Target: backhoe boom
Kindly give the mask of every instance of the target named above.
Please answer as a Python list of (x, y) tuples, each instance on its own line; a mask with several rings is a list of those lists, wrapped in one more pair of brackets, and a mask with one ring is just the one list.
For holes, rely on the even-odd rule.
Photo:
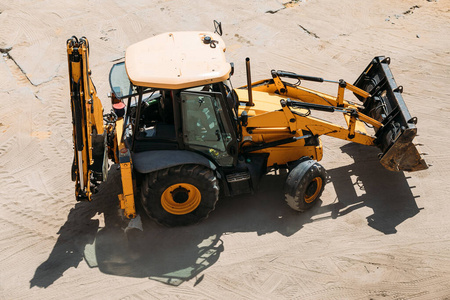
[(108, 157), (116, 163), (120, 163), (122, 179), (123, 194), (119, 195), (120, 206), (124, 211), (125, 216), (133, 219), (136, 215), (134, 203), (134, 193), (131, 166), (131, 157), (122, 140), (117, 138), (116, 124), (119, 128), (120, 135), (123, 122), (122, 118), (118, 118), (114, 113), (105, 116), (106, 127), (103, 122), (103, 105), (97, 96), (95, 87), (92, 81), (89, 65), (89, 44), (87, 39), (83, 37), (79, 39), (72, 37), (67, 43), (72, 116), (73, 124), (74, 158), (72, 170), (72, 178), (75, 183), (76, 200), (86, 200), (91, 201), (97, 185), (101, 182), (105, 181), (108, 170)]

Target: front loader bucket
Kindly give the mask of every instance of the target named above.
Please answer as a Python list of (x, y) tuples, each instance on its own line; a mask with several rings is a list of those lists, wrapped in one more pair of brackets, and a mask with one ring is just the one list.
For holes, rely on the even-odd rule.
[(371, 96), (365, 99), (360, 96), (355, 94), (356, 97), (363, 102), (364, 108), (362, 112), (367, 115), (383, 124), (375, 133), (377, 145), (383, 152), (380, 156), (380, 162), (387, 169), (395, 171), (416, 171), (429, 168), (424, 160), (423, 160), (416, 147), (412, 142), (417, 132), (416, 124), (418, 119), (411, 117), (401, 94), (404, 88), (397, 85), (389, 67), (390, 58), (379, 56), (374, 58), (364, 71), (354, 83), (355, 86), (371, 94)]

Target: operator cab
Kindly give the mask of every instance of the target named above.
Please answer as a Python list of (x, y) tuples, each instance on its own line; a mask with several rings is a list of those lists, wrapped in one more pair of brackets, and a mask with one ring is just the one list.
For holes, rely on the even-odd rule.
[[(156, 150), (190, 150), (207, 157), (218, 165), (225, 167), (235, 165), (237, 160), (237, 112), (231, 103), (237, 103), (232, 93), (227, 81), (230, 75), (231, 67), (224, 57), (225, 44), (217, 34), (205, 32), (176, 32), (159, 35), (130, 46), (127, 50), (125, 61), (114, 65), (110, 72), (110, 84), (113, 96), (121, 101), (128, 99), (124, 121), (124, 139), (133, 153)], [(203, 42), (206, 36), (215, 41), (215, 48)]]

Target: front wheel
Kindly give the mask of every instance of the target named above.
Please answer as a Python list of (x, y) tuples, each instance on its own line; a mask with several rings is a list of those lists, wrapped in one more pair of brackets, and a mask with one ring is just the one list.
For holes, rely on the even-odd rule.
[(215, 207), (215, 205), (218, 200), (219, 190), (216, 177), (213, 171), (205, 166), (197, 165), (181, 165), (147, 174), (143, 180), (141, 192), (141, 201), (145, 210), (148, 215), (162, 225), (171, 226), (183, 226), (197, 223), (206, 218)]
[(325, 170), (317, 161), (311, 160), (306, 160), (297, 165), (289, 174), (284, 187), (285, 199), (288, 205), (295, 210), (303, 212), (313, 206), (317, 201), (323, 192), (326, 181), (326, 174)]

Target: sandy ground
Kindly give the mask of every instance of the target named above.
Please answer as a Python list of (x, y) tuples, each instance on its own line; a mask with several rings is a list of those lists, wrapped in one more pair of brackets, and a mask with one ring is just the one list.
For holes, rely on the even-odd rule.
[[(0, 5), (0, 47), (3, 54), (0, 67), (0, 299), (407, 299), (450, 299), (449, 169), (450, 158), (448, 125), (450, 111), (450, 2), (442, 0), (355, 1), (307, 0), (283, 4), (274, 0), (231, 1), (65, 1), (49, 0), (35, 1), (1, 0)], [(418, 117), (419, 142), (431, 169), (414, 173), (394, 173), (384, 170), (378, 162), (376, 149), (350, 144), (331, 138), (324, 138), (324, 165), (331, 177), (319, 205), (305, 213), (295, 213), (284, 203), (282, 194), (283, 176), (268, 175), (255, 195), (223, 199), (208, 220), (198, 225), (173, 229), (163, 228), (144, 218), (144, 233), (135, 239), (132, 252), (127, 248), (117, 211), (116, 195), (120, 192), (120, 174), (115, 166), (92, 203), (76, 203), (70, 175), (72, 144), (65, 40), (73, 35), (88, 37), (91, 45), (91, 67), (99, 95), (107, 108), (108, 72), (112, 64), (123, 56), (127, 45), (159, 33), (178, 30), (213, 30), (212, 19), (222, 20), (228, 60), (236, 63), (234, 86), (245, 84), (244, 58), (250, 55), (254, 80), (269, 78), (271, 69), (281, 69), (333, 79), (343, 78), (352, 83), (375, 55), (390, 56), (392, 70), (398, 84), (405, 86), (403, 95), (412, 115)], [(334, 94), (335, 86), (320, 85)]]

